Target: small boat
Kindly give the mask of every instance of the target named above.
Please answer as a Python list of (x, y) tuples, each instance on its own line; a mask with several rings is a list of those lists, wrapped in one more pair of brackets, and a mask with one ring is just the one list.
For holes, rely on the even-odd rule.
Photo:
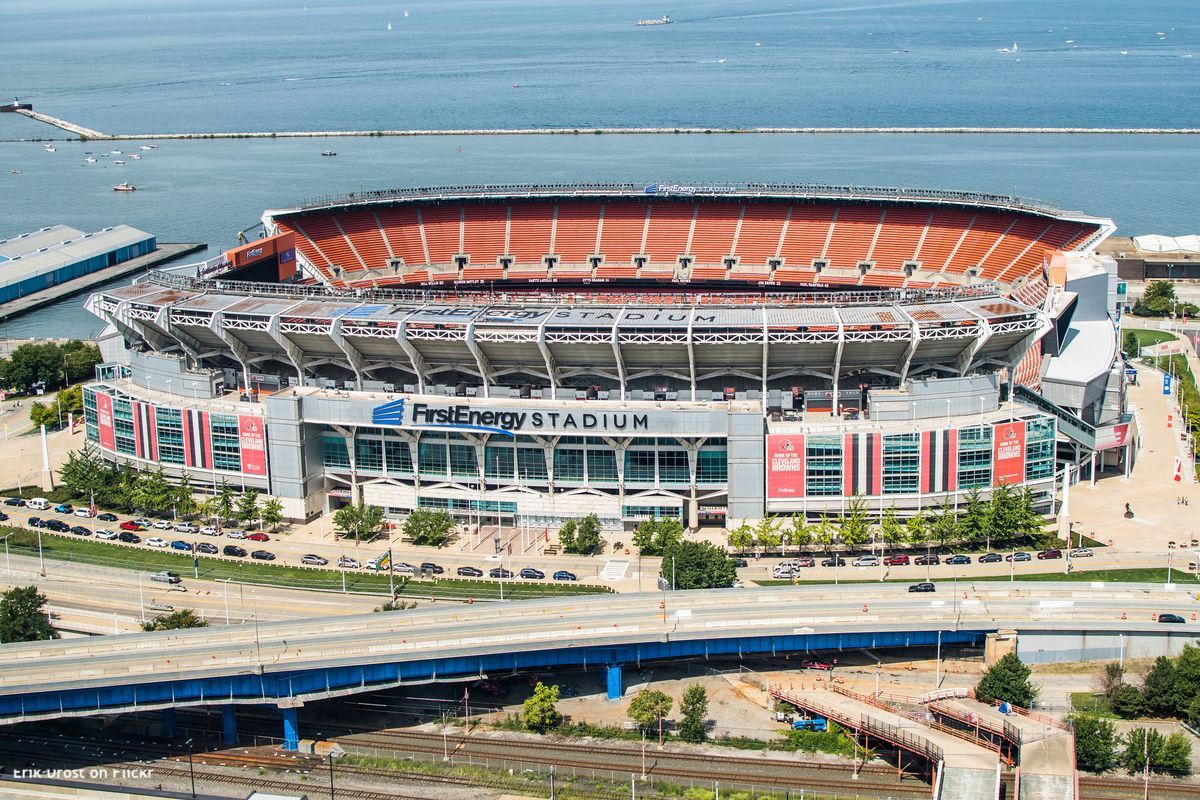
[(1128, 55), (1129, 51), (1125, 50), (1122, 50), (1118, 53), (1123, 56), (1124, 56)]
[(112, 162), (116, 165), (123, 165), (126, 163), (122, 160), (115, 160)]
[(1011, 48), (1000, 48), (996, 51), (1003, 54), (1008, 53), (1015, 53), (1020, 51), (1018, 45), (1015, 41)]
[(145, 147), (151, 150), (158, 149), (159, 146), (155, 144), (151, 144), (146, 146)]
[(122, 150), (112, 150), (108, 152), (111, 155), (118, 155), (122, 154)]
[(16, 174), (17, 175), (22, 174), (22, 171), (15, 169), (10, 169), (10, 173), (12, 174)]
[(659, 18), (649, 19), (639, 19), (636, 24), (639, 26), (655, 26), (672, 24), (672, 21), (669, 16), (665, 15)]
[(143, 145), (139, 147), (139, 150), (146, 151), (147, 151), (153, 148), (152, 147), (147, 145)]
[(85, 158), (85, 163), (96, 163), (97, 159), (91, 156), (87, 156), (89, 157)]
[(337, 155), (336, 151), (327, 150), (320, 153), (324, 157), (332, 157)]
[(390, 20), (387, 24), (386, 29), (388, 31), (392, 31), (393, 29)]
[(521, 84), (519, 83), (513, 83), (512, 86), (512, 88), (521, 88)]
[(55, 147), (51, 144), (46, 144), (43, 149), (47, 152), (54, 152), (56, 151)]
[(127, 182), (123, 182), (113, 187), (113, 190), (119, 192), (131, 192), (136, 191), (136, 187), (131, 184)]
[(404, 18), (408, 18), (409, 16), (409, 12), (406, 8), (403, 13)]
[(135, 160), (140, 160), (141, 156), (137, 154), (134, 154), (129, 156), (130, 159)]

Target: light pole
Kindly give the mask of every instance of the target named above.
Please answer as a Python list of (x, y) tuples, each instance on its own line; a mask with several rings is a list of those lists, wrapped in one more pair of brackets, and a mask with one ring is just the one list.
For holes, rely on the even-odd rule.
[(230, 578), (220, 579), (224, 586), (224, 597), (225, 619), (225, 623), (228, 627), (230, 623), (229, 605), (228, 592)]
[(41, 527), (40, 524), (37, 528), (38, 551), (39, 567), (39, 572), (41, 576), (45, 577), (45, 572), (43, 552)]
[(191, 797), (195, 798), (196, 794), (193, 759), (191, 746), (194, 740), (190, 738), (183, 745), (188, 748), (188, 754), (189, 772), (191, 784)]
[(9, 546), (8, 539), (14, 534), (7, 534), (0, 541), (4, 541), (6, 565), (6, 574), (11, 577), (11, 563), (9, 553)]
[(141, 623), (145, 623), (143, 587), (142, 576), (143, 578), (143, 574), (140, 570), (138, 574), (139, 610), (139, 620)]

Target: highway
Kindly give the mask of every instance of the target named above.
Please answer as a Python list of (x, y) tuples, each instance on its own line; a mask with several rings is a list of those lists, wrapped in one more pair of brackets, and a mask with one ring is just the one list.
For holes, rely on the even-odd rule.
[(315, 668), (420, 661), (429, 659), (641, 643), (726, 638), (883, 631), (986, 630), (1005, 628), (1056, 630), (1160, 631), (1188, 635), (1200, 635), (1200, 622), (1163, 626), (1153, 620), (1157, 612), (1175, 612), (1189, 619), (1200, 605), (1189, 591), (1152, 585), (1000, 584), (985, 582), (931, 595), (908, 593), (903, 586), (792, 587), (617, 595), (466, 606), (437, 606), (419, 610), (65, 641), (12, 644), (0, 649), (0, 696), (203, 677), (264, 674)]

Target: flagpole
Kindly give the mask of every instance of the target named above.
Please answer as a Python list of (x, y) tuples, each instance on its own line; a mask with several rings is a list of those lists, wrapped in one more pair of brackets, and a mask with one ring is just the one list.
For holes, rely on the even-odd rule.
[(394, 567), (391, 548), (389, 548), (387, 552), (388, 556), (387, 561), (388, 565), (389, 583), (390, 596), (394, 600), (395, 596), (394, 581)]

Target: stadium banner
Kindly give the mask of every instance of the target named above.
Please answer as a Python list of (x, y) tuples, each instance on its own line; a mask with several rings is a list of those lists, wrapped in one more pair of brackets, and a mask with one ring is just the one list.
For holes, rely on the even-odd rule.
[(772, 499), (784, 499), (804, 496), (805, 487), (805, 448), (803, 435), (779, 434), (769, 434), (767, 438), (767, 498)]
[(255, 416), (239, 415), (238, 419), (239, 431), (239, 444), (241, 456), (241, 471), (246, 474), (255, 475), (266, 475), (266, 448), (264, 427), (261, 419)]
[(294, 260), (294, 233), (288, 232), (253, 241), (225, 252), (225, 256), (233, 268), (240, 268), (269, 258), (278, 255), (280, 262)]
[(112, 398), (106, 394), (96, 392), (95, 397), (97, 413), (97, 423), (99, 439), (99, 444), (103, 450), (115, 451), (115, 435), (113, 421), (113, 409)]
[(1026, 421), (996, 424), (993, 429), (993, 485), (997, 486), (1023, 483), (1025, 475), (1025, 463)]
[(1121, 423), (1115, 425), (1098, 428), (1096, 434), (1095, 450), (1109, 449), (1124, 446), (1130, 440), (1132, 431), (1132, 423)]

